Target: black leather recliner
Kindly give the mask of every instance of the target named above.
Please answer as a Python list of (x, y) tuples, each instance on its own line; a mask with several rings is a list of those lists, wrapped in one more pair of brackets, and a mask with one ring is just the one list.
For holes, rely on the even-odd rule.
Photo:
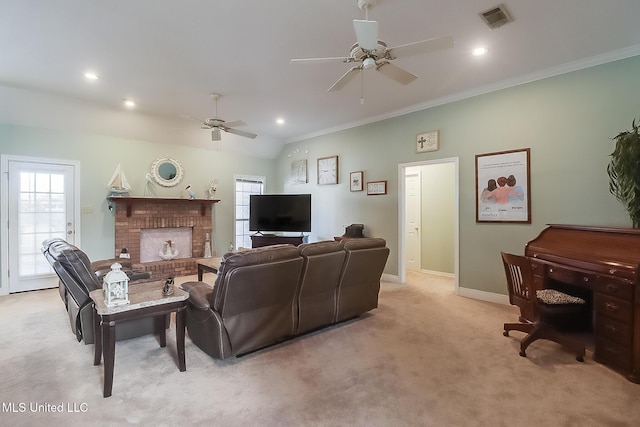
[[(60, 279), (59, 288), (60, 295), (65, 304), (67, 311), (71, 328), (78, 341), (82, 341), (86, 344), (94, 344), (94, 330), (93, 326), (94, 310), (93, 302), (89, 296), (90, 291), (102, 288), (102, 283), (96, 274), (88, 257), (82, 250), (60, 238), (54, 238), (43, 241), (42, 252)], [(155, 332), (155, 326), (152, 319), (138, 319), (131, 321), (119, 323), (116, 327), (116, 340), (126, 339)], [(103, 265), (99, 261), (97, 265)]]

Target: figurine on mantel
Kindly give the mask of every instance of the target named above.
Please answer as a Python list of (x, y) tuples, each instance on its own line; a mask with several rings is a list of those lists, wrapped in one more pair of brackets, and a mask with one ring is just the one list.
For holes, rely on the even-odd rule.
[(217, 189), (217, 182), (216, 184), (215, 180), (211, 180), (209, 184), (209, 187), (207, 191), (209, 200), (210, 199), (214, 199)]
[(156, 196), (155, 183), (153, 182), (153, 178), (151, 174), (150, 173), (146, 173), (145, 178), (146, 182), (144, 190), (144, 197), (154, 197)]
[(191, 189), (191, 185), (186, 185), (188, 186), (184, 189), (188, 192), (189, 198), (189, 199), (193, 199), (192, 200), (196, 198), (195, 192)]
[(119, 163), (111, 178), (108, 183), (108, 187), (111, 192), (111, 195), (123, 196), (131, 190), (131, 188), (123, 171)]

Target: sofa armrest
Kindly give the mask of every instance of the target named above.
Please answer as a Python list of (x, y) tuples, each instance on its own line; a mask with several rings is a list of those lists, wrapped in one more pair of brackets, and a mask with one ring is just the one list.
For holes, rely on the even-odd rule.
[(193, 281), (189, 281), (191, 282), (186, 282), (179, 286), (179, 288), (189, 293), (189, 300), (190, 304), (196, 308), (203, 310), (208, 310), (210, 307), (210, 303), (211, 295), (213, 290), (211, 286), (203, 282)]

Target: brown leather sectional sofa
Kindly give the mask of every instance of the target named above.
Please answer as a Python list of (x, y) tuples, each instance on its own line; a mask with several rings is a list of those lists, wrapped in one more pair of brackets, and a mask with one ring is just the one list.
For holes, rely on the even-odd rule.
[(202, 282), (187, 282), (180, 286), (190, 294), (186, 317), (189, 336), (196, 345), (214, 358), (223, 359), (248, 353), (293, 337), (355, 317), (377, 307), (380, 281), (389, 253), (385, 240), (378, 238), (345, 239), (341, 242), (327, 241), (305, 244), (295, 247), (291, 245), (274, 245), (237, 253), (224, 254), (213, 288)]

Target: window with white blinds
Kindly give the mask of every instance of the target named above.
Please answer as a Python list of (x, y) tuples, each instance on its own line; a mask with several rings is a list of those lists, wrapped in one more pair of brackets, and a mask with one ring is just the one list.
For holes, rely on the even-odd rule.
[(249, 207), (250, 195), (255, 194), (263, 194), (265, 189), (266, 178), (255, 176), (236, 176), (235, 181), (235, 237), (234, 248), (251, 248), (251, 241), (249, 227)]

